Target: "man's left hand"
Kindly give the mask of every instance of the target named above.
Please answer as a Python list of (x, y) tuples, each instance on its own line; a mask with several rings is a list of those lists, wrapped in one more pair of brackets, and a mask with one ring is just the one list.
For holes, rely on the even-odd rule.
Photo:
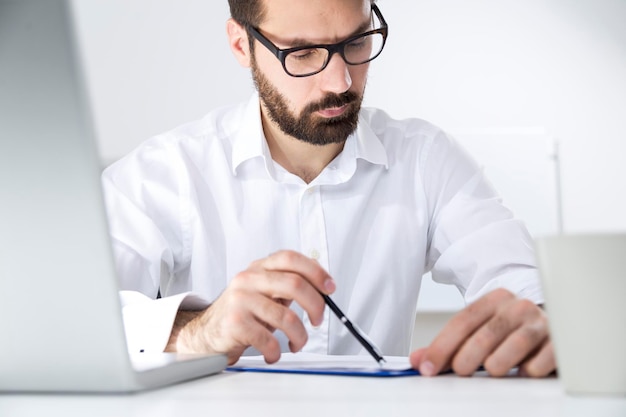
[(426, 376), (432, 376), (451, 368), (457, 375), (468, 376), (472, 374), (482, 365), (491, 376), (504, 376), (513, 368), (517, 366), (519, 375), (534, 377), (544, 377), (556, 370), (556, 364), (553, 348), (549, 335), (547, 316), (541, 308), (528, 300), (518, 298), (508, 290), (498, 289), (487, 294), (454, 316), (427, 348), (418, 349), (411, 354), (410, 359), (412, 366)]

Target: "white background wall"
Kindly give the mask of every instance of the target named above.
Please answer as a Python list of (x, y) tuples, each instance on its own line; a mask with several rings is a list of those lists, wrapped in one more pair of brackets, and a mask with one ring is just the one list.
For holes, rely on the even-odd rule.
[[(384, 108), (394, 117), (421, 117), (448, 129), (484, 127), (543, 127), (561, 143), (564, 222), (566, 232), (609, 230), (626, 230), (626, 38), (626, 0), (379, 0), (379, 5), (390, 26), (389, 42), (382, 56), (371, 67), (366, 104)], [(227, 0), (108, 0), (104, 2), (76, 1), (76, 9), (102, 156), (107, 162), (119, 157), (150, 136), (199, 117), (216, 106), (234, 103), (246, 98), (253, 87), (247, 70), (240, 68), (228, 50), (224, 27), (228, 15)]]

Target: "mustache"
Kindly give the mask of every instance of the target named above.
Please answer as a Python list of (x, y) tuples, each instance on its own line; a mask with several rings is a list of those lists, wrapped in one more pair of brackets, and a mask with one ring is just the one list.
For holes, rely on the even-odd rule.
[(357, 101), (359, 97), (356, 93), (349, 91), (339, 94), (327, 94), (324, 98), (317, 102), (308, 104), (304, 109), (302, 113), (305, 114), (309, 114), (323, 109), (341, 107), (345, 105), (350, 104)]

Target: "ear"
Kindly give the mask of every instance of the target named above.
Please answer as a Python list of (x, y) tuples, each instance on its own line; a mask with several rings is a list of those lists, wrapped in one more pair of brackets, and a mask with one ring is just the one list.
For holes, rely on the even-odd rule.
[(238, 62), (244, 67), (250, 68), (251, 63), (250, 52), (248, 38), (245, 28), (235, 21), (234, 19), (230, 18), (227, 22), (226, 26), (229, 43), (230, 48)]

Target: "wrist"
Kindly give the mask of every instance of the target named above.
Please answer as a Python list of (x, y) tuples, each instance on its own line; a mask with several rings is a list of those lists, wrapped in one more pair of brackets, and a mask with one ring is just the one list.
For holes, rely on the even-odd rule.
[(193, 346), (193, 336), (196, 332), (193, 330), (195, 326), (195, 319), (204, 311), (193, 311), (179, 310), (176, 315), (170, 336), (165, 351), (167, 352), (192, 353), (196, 351)]

